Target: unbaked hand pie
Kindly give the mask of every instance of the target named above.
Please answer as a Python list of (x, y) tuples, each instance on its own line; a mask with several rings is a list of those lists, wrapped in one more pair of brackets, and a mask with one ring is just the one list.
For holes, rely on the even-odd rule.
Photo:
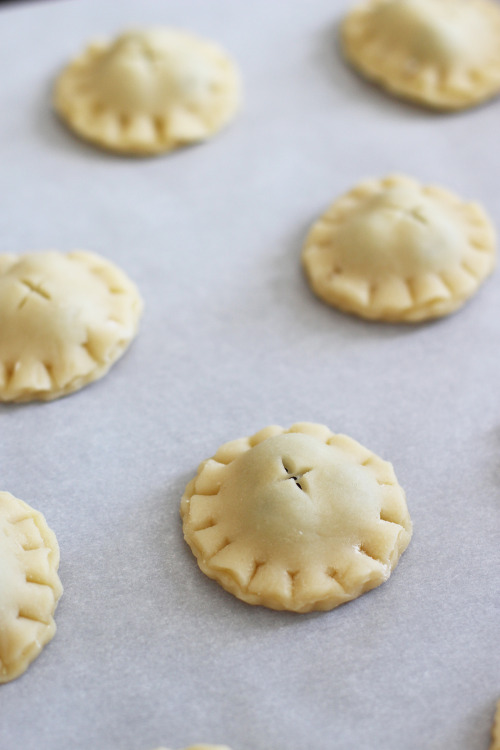
[(156, 154), (208, 138), (232, 119), (240, 103), (240, 81), (237, 69), (226, 53), (213, 43), (186, 32), (169, 28), (128, 31), (111, 41), (93, 43), (62, 72), (57, 81), (54, 100), (56, 109), (63, 119), (79, 136), (105, 148), (124, 153), (143, 155)]
[(441, 188), (421, 185), (415, 180), (401, 176), (390, 176), (383, 179), (366, 180), (338, 199), (333, 204), (313, 226), (306, 239), (301, 259), (314, 292), (326, 302), (345, 311), (370, 319), (413, 322), (439, 317), (455, 311), (475, 292), (483, 280), (492, 272), (495, 262), (495, 234), (492, 224), (479, 205), (463, 201), (453, 194)]
[(500, 700), (497, 704), (497, 707), (494, 722), (492, 729), (492, 740), (490, 750), (500, 750)]
[(362, 74), (397, 95), (437, 109), (452, 110), (469, 107), (500, 93), (500, 6), (493, 0), (367, 0), (349, 13), (342, 26), (342, 39), (345, 56)]
[(333, 434), (326, 426), (300, 422), (287, 430), (272, 425), (249, 437), (225, 443), (212, 458), (201, 463), (196, 477), (187, 485), (181, 504), (184, 535), (203, 572), (243, 601), (275, 609), (302, 612), (331, 609), (354, 598), (386, 581), (410, 541), (412, 528), (403, 490), (398, 483), (391, 464), (381, 459), (349, 437)]
[(67, 254), (48, 251), (17, 256), (8, 254), (0, 255), (0, 401), (50, 400), (70, 393), (103, 376), (126, 349), (136, 333), (142, 306), (142, 302), (135, 286), (120, 269), (98, 255), (83, 251), (74, 251)]
[(53, 615), (63, 590), (57, 573), (59, 562), (59, 549), (55, 535), (48, 527), (43, 515), (7, 492), (0, 492), (0, 683), (5, 683), (21, 675), (54, 635), (56, 628)]

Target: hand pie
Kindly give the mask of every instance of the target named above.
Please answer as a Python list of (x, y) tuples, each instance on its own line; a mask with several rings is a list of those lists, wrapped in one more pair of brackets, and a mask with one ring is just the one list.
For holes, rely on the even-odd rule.
[(345, 56), (362, 74), (398, 96), (441, 110), (454, 110), (473, 106), (500, 93), (500, 6), (492, 0), (367, 0), (349, 13), (342, 25), (342, 42)]
[(410, 541), (412, 528), (403, 490), (398, 483), (391, 465), (347, 436), (334, 434), (325, 426), (300, 422), (288, 430), (275, 426), (267, 427), (254, 435), (224, 444), (211, 459), (202, 462), (195, 477), (187, 486), (181, 504), (184, 535), (203, 572), (241, 600), (274, 609), (301, 612), (331, 609), (354, 598), (386, 581)]
[(56, 627), (52, 616), (63, 591), (57, 572), (59, 561), (59, 549), (55, 535), (48, 527), (43, 515), (7, 492), (0, 492), (0, 683), (5, 683), (21, 675), (55, 634)]
[(111, 263), (95, 254), (82, 251), (71, 252), (66, 255), (53, 251), (19, 255), (0, 255), (0, 401), (50, 400), (70, 393), (103, 376), (126, 349), (136, 333), (142, 305), (137, 289), (124, 273)]
[(493, 227), (481, 207), (473, 203), (466, 203), (442, 188), (423, 186), (413, 179), (400, 176), (391, 176), (384, 179), (364, 181), (336, 201), (313, 226), (306, 239), (302, 255), (303, 264), (310, 283), (316, 294), (329, 304), (365, 318), (392, 321), (416, 322), (445, 315), (454, 311), (475, 293), (480, 284), (491, 272), (495, 263), (495, 235)]
[(497, 704), (497, 707), (494, 722), (492, 729), (492, 742), (489, 750), (500, 750), (500, 700)]
[(113, 41), (93, 43), (61, 73), (57, 81), (54, 100), (56, 109), (66, 123), (80, 136), (106, 149), (136, 155), (158, 154), (191, 143), (207, 139), (232, 119), (240, 103), (240, 81), (236, 66), (218, 46), (186, 32), (168, 28), (155, 28), (150, 30), (135, 30), (123, 34)]

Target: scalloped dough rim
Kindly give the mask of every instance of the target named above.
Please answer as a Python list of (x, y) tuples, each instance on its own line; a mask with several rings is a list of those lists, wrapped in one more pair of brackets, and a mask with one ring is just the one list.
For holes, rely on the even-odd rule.
[(111, 152), (122, 156), (141, 157), (165, 155), (177, 149), (199, 145), (211, 139), (231, 123), (240, 106), (239, 98), (223, 121), (216, 127), (207, 130), (204, 136), (166, 139), (148, 143), (131, 139), (124, 138), (123, 142), (118, 142), (90, 129), (86, 128), (78, 119), (71, 118), (70, 114), (57, 104), (56, 109), (63, 122), (72, 134), (80, 140), (107, 152)]
[[(384, 576), (377, 577), (375, 574), (357, 589), (340, 598), (337, 592), (327, 594), (313, 600), (309, 598), (299, 599), (295, 598), (279, 600), (275, 594), (257, 593), (252, 593), (244, 590), (231, 574), (227, 571), (215, 570), (204, 561), (203, 554), (185, 535), (185, 539), (197, 561), (200, 570), (209, 578), (215, 581), (226, 591), (245, 603), (255, 606), (262, 606), (277, 611), (289, 611), (299, 614), (303, 614), (313, 611), (329, 611), (343, 604), (353, 600), (384, 583), (389, 578), (391, 571)], [(400, 555), (405, 551), (407, 543), (400, 550)]]
[(355, 56), (343, 43), (344, 56), (358, 74), (364, 79), (384, 90), (398, 100), (404, 100), (410, 103), (439, 112), (456, 112), (481, 105), (500, 96), (500, 81), (475, 96), (462, 96), (451, 88), (447, 91), (437, 88), (433, 91), (416, 86), (408, 85), (413, 79), (403, 77), (398, 81), (388, 72), (376, 71), (365, 61)]
[(63, 588), (57, 572), (59, 567), (60, 553), (56, 535), (48, 525), (42, 513), (23, 501), (7, 492), (0, 492), (0, 495), (9, 495), (28, 515), (24, 517), (32, 520), (37, 527), (43, 542), (43, 548), (48, 549), (51, 559), (51, 572), (55, 575), (52, 583), (43, 583), (52, 589), (54, 597), (54, 606), (48, 622), (40, 622), (40, 627), (35, 640), (27, 643), (25, 648), (20, 652), (16, 661), (7, 666), (0, 660), (0, 684), (5, 684), (19, 677), (24, 674), (33, 661), (39, 656), (45, 647), (53, 638), (57, 630), (54, 615), (63, 592)]
[(374, 309), (369, 306), (358, 305), (352, 301), (346, 302), (345, 298), (336, 296), (327, 289), (323, 290), (311, 277), (306, 268), (306, 273), (309, 279), (311, 288), (320, 299), (341, 312), (358, 316), (367, 320), (394, 323), (420, 323), (441, 318), (456, 312), (467, 303), (476, 292), (457, 297), (452, 300), (441, 300), (428, 304), (400, 310), (382, 309)]
[(69, 395), (78, 391), (90, 384), (103, 378), (125, 353), (131, 343), (131, 339), (127, 339), (124, 344), (116, 352), (112, 361), (93, 370), (85, 376), (80, 376), (72, 380), (63, 388), (56, 390), (49, 389), (31, 390), (27, 390), (17, 395), (5, 397), (0, 391), (0, 403), (6, 403), (18, 404), (27, 403), (31, 401), (43, 401), (48, 402)]

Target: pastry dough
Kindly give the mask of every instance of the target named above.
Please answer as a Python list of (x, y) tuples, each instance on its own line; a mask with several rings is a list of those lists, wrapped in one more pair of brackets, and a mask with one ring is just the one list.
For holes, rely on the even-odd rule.
[(240, 599), (251, 604), (300, 612), (327, 610), (350, 600), (386, 581), (410, 541), (412, 529), (404, 492), (397, 482), (392, 466), (349, 437), (334, 434), (325, 426), (300, 422), (287, 430), (277, 426), (270, 426), (249, 437), (224, 444), (211, 459), (202, 462), (195, 477), (187, 486), (181, 504), (184, 535), (202, 571)]
[(492, 742), (489, 750), (500, 750), (500, 700), (497, 704), (496, 712), (494, 722), (492, 729)]
[(495, 263), (495, 232), (483, 210), (477, 204), (464, 202), (450, 192), (437, 187), (420, 185), (416, 180), (400, 176), (391, 176), (384, 179), (364, 181), (334, 203), (313, 226), (307, 237), (302, 256), (304, 267), (314, 292), (328, 303), (343, 310), (371, 319), (414, 322), (445, 315), (459, 308), (477, 289), (486, 276), (490, 275)]
[(95, 254), (82, 251), (71, 252), (66, 255), (52, 251), (17, 256), (0, 254), (0, 401), (27, 401), (35, 399), (48, 400), (70, 393), (103, 376), (123, 353), (136, 333), (142, 305), (137, 289), (124, 273), (111, 263)]
[(186, 32), (168, 28), (126, 32), (113, 41), (93, 43), (63, 71), (56, 82), (54, 105), (65, 122), (81, 137), (110, 150), (137, 155), (155, 154), (208, 138), (232, 119), (240, 103), (240, 81), (236, 66), (218, 46)]
[(0, 683), (5, 683), (21, 675), (55, 634), (56, 627), (52, 616), (63, 591), (57, 572), (59, 561), (59, 549), (55, 535), (48, 527), (43, 516), (24, 502), (14, 497), (9, 492), (0, 492)]
[(500, 7), (493, 0), (368, 0), (349, 13), (342, 26), (342, 39), (345, 56), (362, 74), (397, 95), (437, 109), (454, 110), (472, 106), (497, 94), (500, 90)]

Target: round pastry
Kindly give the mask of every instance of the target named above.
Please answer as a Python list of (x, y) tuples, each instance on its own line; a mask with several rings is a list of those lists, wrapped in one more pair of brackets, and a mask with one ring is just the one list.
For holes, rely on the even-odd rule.
[(500, 701), (498, 701), (497, 704), (495, 716), (494, 721), (491, 732), (491, 743), (490, 750), (500, 750)]
[(70, 393), (103, 376), (126, 349), (136, 333), (142, 305), (137, 289), (124, 273), (111, 263), (95, 254), (82, 251), (71, 252), (66, 255), (53, 251), (20, 255), (0, 255), (0, 401), (50, 400)]
[(195, 477), (187, 486), (181, 504), (184, 535), (203, 572), (241, 600), (274, 609), (301, 612), (331, 609), (354, 598), (386, 581), (410, 541), (412, 528), (403, 490), (398, 483), (391, 465), (349, 437), (333, 434), (326, 426), (300, 422), (288, 430), (275, 426), (267, 427), (254, 435), (224, 444), (211, 459), (202, 462)]
[(474, 203), (466, 203), (448, 191), (434, 186), (423, 186), (413, 179), (401, 176), (391, 176), (378, 180), (366, 180), (337, 200), (313, 226), (306, 239), (302, 255), (303, 264), (311, 286), (317, 295), (331, 305), (369, 319), (414, 322), (442, 316), (455, 311), (475, 292), (483, 280), (492, 272), (495, 262), (495, 233), (492, 225), (480, 206)]
[(145, 155), (157, 154), (210, 137), (232, 119), (240, 103), (240, 79), (235, 65), (218, 46), (186, 32), (168, 28), (128, 31), (112, 41), (93, 43), (61, 73), (56, 83), (54, 100), (56, 109), (65, 122), (81, 137), (107, 149), (128, 154)]
[(349, 13), (342, 24), (342, 41), (345, 56), (360, 73), (397, 95), (436, 109), (455, 110), (473, 106), (500, 93), (500, 7), (493, 0), (367, 0)]
[(55, 535), (48, 527), (43, 515), (7, 492), (0, 492), (0, 683), (5, 683), (21, 675), (55, 634), (56, 628), (53, 615), (63, 589), (56, 571), (59, 565), (59, 549)]

